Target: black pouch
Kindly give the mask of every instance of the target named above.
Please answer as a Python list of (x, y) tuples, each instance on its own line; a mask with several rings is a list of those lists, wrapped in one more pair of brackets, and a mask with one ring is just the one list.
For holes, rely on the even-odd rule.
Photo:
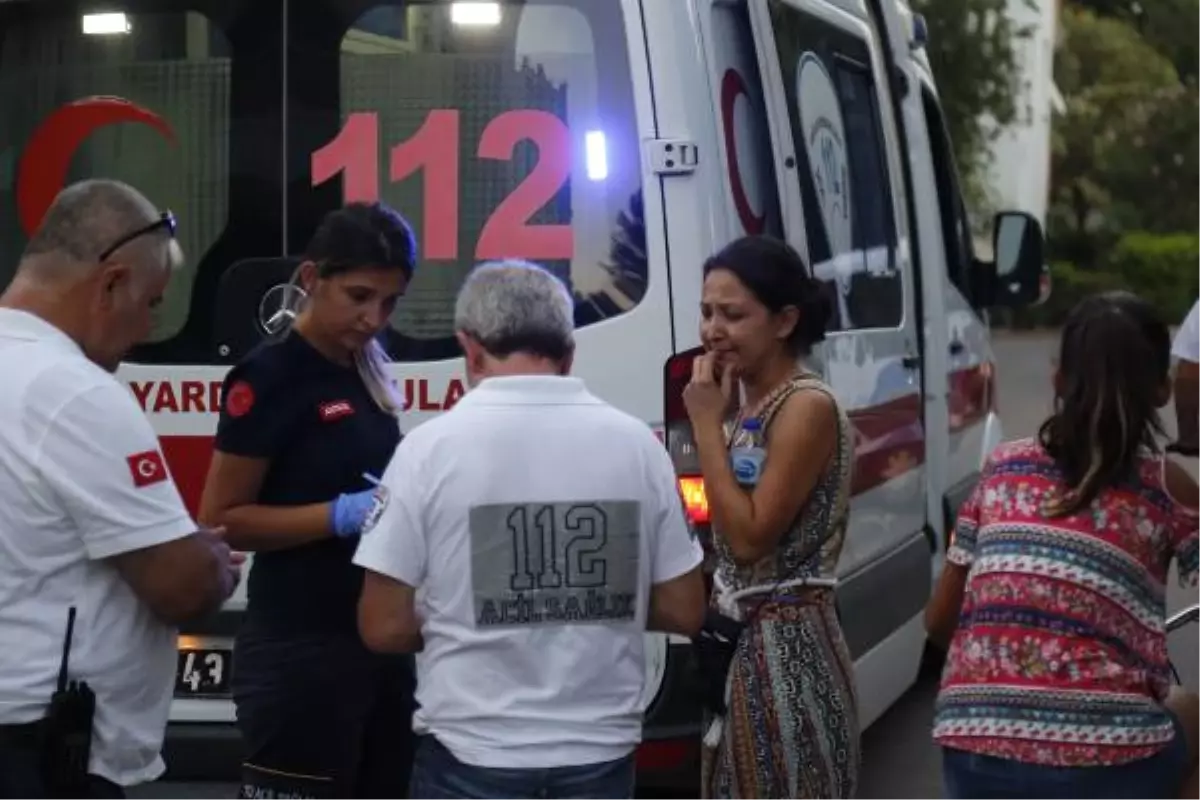
[(87, 796), (90, 780), (88, 766), (90, 755), (95, 704), (94, 694), (85, 682), (71, 681), (63, 690), (55, 692), (47, 713), (42, 722), (40, 753), (43, 779), (50, 797), (69, 798)]
[(42, 776), (49, 798), (72, 798), (88, 796), (90, 783), (89, 764), (96, 697), (85, 681), (67, 680), (69, 656), (76, 610), (73, 606), (69, 611), (67, 631), (56, 691), (52, 696), (46, 715), (40, 722), (39, 741), (39, 757)]
[(725, 692), (729, 671), (741, 637), (747, 626), (746, 622), (741, 622), (710, 608), (707, 612), (703, 626), (692, 642), (700, 683), (701, 698), (705, 709), (718, 716), (725, 714)]

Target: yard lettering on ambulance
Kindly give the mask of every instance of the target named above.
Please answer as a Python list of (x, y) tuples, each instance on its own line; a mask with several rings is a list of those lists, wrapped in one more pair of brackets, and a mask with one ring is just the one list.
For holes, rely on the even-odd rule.
[[(159, 414), (219, 413), (221, 409), (221, 397), (222, 381), (207, 381), (194, 380), (129, 381), (130, 390), (144, 412)], [(452, 378), (444, 383), (434, 383), (424, 378), (406, 378), (396, 383), (404, 394), (404, 410), (425, 412), (449, 410), (462, 398), (466, 390), (462, 379)]]
[(524, 627), (552, 624), (620, 622), (634, 620), (638, 587), (640, 538), (640, 505), (635, 501), (607, 501), (562, 503), (492, 504), (470, 508), (469, 518), (475, 622), (478, 627)]
[(425, 411), (443, 411), (451, 409), (463, 396), (466, 390), (462, 381), (457, 378), (452, 378), (446, 383), (444, 391), (440, 393), (430, 388), (430, 382), (426, 379), (418, 379), (408, 378), (403, 381), (404, 403), (404, 410)]
[(143, 411), (154, 413), (218, 413), (220, 408), (222, 381), (183, 380), (179, 381), (130, 381), (130, 388)]

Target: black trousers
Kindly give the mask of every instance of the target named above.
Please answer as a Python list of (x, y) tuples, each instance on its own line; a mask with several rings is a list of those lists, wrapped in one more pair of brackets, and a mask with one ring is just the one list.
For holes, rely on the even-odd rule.
[(244, 751), (240, 797), (349, 798), (398, 798), (407, 796), (415, 743), (412, 726), (415, 681), (412, 657), (382, 656), (367, 651), (356, 635), (282, 634), (243, 630), (236, 641), (232, 689)]
[[(36, 723), (19, 726), (0, 726), (0, 798), (48, 798), (52, 796), (43, 780), (37, 746), (37, 732)], [(98, 776), (90, 776), (86, 798), (125, 798), (124, 790), (118, 785)]]

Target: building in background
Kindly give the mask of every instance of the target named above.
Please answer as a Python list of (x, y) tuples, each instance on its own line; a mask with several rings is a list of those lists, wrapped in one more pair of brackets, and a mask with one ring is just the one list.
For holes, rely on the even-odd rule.
[(1016, 28), (1027, 30), (1028, 35), (1014, 43), (1019, 87), (1016, 103), (1017, 116), (1012, 123), (1000, 128), (990, 148), (992, 157), (987, 180), (993, 208), (1019, 209), (1031, 213), (1044, 224), (1049, 200), (1053, 117), (1066, 109), (1054, 81), (1054, 59), (1058, 30), (1059, 0), (1008, 0), (1008, 13)]

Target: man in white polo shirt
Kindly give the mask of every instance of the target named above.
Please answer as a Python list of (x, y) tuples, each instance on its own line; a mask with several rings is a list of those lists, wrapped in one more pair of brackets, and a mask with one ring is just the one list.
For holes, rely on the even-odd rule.
[[(0, 299), (0, 562), (0, 797), (122, 796), (124, 787), (158, 778), (164, 768), (160, 752), (172, 691), (176, 652), (176, 624), (216, 609), (236, 587), (240, 562), (214, 532), (197, 530), (169, 476), (153, 430), (127, 389), (111, 375), (131, 346), (145, 337), (179, 255), (172, 216), (160, 213), (134, 189), (112, 181), (90, 181), (70, 186), (58, 196), (26, 248), (13, 280)], [(94, 719), (77, 722), (80, 733), (91, 733), (90, 759), (73, 776), (66, 764), (44, 760), (63, 727), (51, 707), (71, 608), (76, 610), (67, 678), (86, 682), (94, 696)]]
[(633, 752), (641, 740), (644, 633), (647, 629), (693, 635), (704, 621), (701, 550), (686, 526), (670, 457), (647, 425), (591, 396), (581, 380), (568, 376), (574, 349), (572, 300), (561, 282), (533, 264), (509, 262), (480, 266), (467, 280), (457, 300), (455, 323), (473, 390), (449, 412), (414, 429), (402, 442), (385, 474), (376, 518), (359, 545), (355, 561), (367, 570), (360, 606), (360, 630), (368, 646), (381, 651), (417, 651), (418, 681), (415, 729), (420, 735), (410, 794), (415, 797), (632, 797), (634, 774)]
[(1173, 390), (1178, 434), (1174, 449), (1186, 455), (1196, 456), (1200, 439), (1198, 432), (1200, 425), (1200, 400), (1197, 395), (1200, 390), (1200, 301), (1196, 301), (1177, 332), (1173, 343), (1172, 354), (1176, 359)]

